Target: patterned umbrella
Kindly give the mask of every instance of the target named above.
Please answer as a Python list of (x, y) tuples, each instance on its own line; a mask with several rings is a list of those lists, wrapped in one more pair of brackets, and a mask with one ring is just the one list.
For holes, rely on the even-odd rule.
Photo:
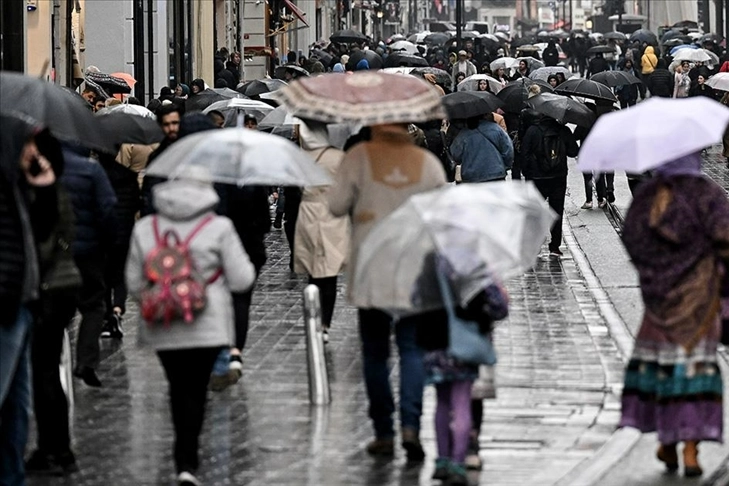
[(363, 125), (371, 125), (425, 121), (445, 118), (446, 114), (437, 91), (424, 81), (412, 76), (407, 76), (368, 71), (345, 76), (334, 74), (327, 74), (312, 78), (304, 78), (291, 83), (288, 87), (276, 92), (276, 99), (289, 109), (296, 116), (332, 123), (342, 123), (351, 122)]
[(86, 76), (86, 81), (96, 85), (101, 86), (106, 93), (113, 94), (121, 93), (122, 94), (127, 94), (131, 92), (131, 87), (124, 79), (107, 74), (90, 72)]

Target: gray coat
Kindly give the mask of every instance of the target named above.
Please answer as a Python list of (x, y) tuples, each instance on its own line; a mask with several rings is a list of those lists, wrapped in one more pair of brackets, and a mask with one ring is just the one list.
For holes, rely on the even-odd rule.
[[(190, 248), (196, 268), (204, 278), (208, 278), (222, 267), (223, 275), (207, 287), (207, 305), (191, 324), (173, 320), (169, 328), (159, 324), (151, 325), (140, 319), (140, 342), (157, 350), (229, 346), (234, 342), (234, 321), (231, 292), (242, 292), (248, 290), (254, 282), (255, 271), (232, 223), (227, 217), (216, 216), (191, 241)], [(212, 187), (189, 181), (171, 181), (154, 186), (154, 200), (158, 214), (160, 235), (172, 228), (183, 240), (204, 216), (212, 214), (219, 198)], [(126, 279), (130, 295), (137, 301), (147, 284), (143, 268), (146, 256), (155, 246), (151, 215), (137, 221), (132, 236), (129, 255), (126, 266)]]

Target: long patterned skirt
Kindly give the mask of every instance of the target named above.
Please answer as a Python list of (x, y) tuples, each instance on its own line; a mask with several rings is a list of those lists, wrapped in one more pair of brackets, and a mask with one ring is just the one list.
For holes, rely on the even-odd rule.
[(683, 347), (668, 341), (663, 333), (648, 320), (644, 320), (637, 337), (634, 351), (626, 371), (622, 401), (622, 418), (619, 426), (635, 427), (643, 433), (657, 431), (660, 444), (673, 444), (683, 441), (722, 441), (723, 427), (722, 380), (717, 361), (717, 346), (720, 334), (719, 319), (704, 338), (688, 353)]

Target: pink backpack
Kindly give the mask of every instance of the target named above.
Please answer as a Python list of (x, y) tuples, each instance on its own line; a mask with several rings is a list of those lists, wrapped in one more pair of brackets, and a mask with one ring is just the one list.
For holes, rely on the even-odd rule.
[(214, 282), (222, 275), (223, 271), (219, 269), (207, 280), (202, 278), (195, 267), (189, 248), (190, 242), (215, 216), (209, 215), (202, 219), (183, 241), (174, 230), (169, 230), (160, 236), (158, 225), (158, 217), (154, 215), (152, 221), (156, 246), (145, 257), (144, 272), (149, 285), (141, 294), (141, 316), (151, 325), (159, 323), (169, 326), (171, 321), (181, 319), (188, 323), (193, 322), (194, 316), (205, 308), (207, 302), (206, 295), (206, 287)]

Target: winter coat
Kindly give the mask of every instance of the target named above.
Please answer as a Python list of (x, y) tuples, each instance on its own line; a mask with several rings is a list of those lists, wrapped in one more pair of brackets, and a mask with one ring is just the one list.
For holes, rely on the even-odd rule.
[(513, 144), (505, 131), (495, 123), (485, 120), (480, 122), (476, 129), (463, 129), (454, 140), (450, 148), (451, 153), (455, 160), (461, 163), (462, 182), (483, 182), (505, 178), (507, 170), (511, 168), (514, 158)]
[[(521, 169), (523, 174), (527, 180), (563, 177), (567, 176), (568, 170), (567, 157), (577, 157), (579, 148), (572, 132), (566, 127), (551, 119), (543, 118), (535, 124), (531, 126), (527, 129), (521, 144), (521, 150), (523, 157), (523, 163)], [(566, 150), (566, 156), (554, 170), (547, 172), (542, 168), (539, 162), (541, 158), (545, 157), (543, 144), (544, 132), (549, 129), (559, 131)]]
[[(465, 65), (466, 69), (463, 72), (467, 78), (478, 73), (476, 66), (470, 61), (466, 61)], [(458, 84), (457, 81), (457, 74), (462, 71), (459, 71), (459, 64), (457, 61), (452, 67), (452, 71), (451, 75), (452, 79), (452, 85), (454, 92)]]
[(142, 172), (147, 166), (151, 154), (161, 145), (157, 143), (149, 145), (135, 144), (122, 144), (119, 152), (117, 156), (116, 161), (123, 166), (133, 171), (138, 174), (138, 181), (140, 188), (142, 184)]
[(544, 50), (542, 54), (542, 58), (544, 62), (545, 66), (549, 67), (552, 66), (557, 66), (559, 59), (559, 53), (556, 46), (551, 41)]
[(602, 72), (610, 70), (609, 62), (603, 57), (597, 56), (591, 59), (589, 63), (588, 68), (589, 75), (593, 75)]
[(719, 70), (719, 72), (725, 73), (729, 73), (729, 61), (725, 61), (721, 66), (721, 67)]
[[(255, 278), (255, 271), (230, 220), (224, 217), (216, 216), (192, 239), (189, 246), (193, 262), (201, 277), (207, 279), (222, 269), (222, 275), (206, 287), (207, 306), (194, 318), (192, 324), (174, 320), (169, 327), (158, 323), (150, 324), (140, 319), (140, 341), (156, 350), (168, 350), (194, 348), (231, 346), (234, 341), (234, 317), (231, 292), (244, 292), (250, 288)], [(155, 202), (159, 211), (158, 215), (145, 217), (138, 221), (133, 231), (129, 255), (126, 266), (126, 281), (130, 296), (138, 301), (147, 285), (144, 267), (146, 256), (156, 247), (153, 228), (153, 218), (157, 217), (160, 235), (172, 229), (183, 239), (206, 217), (213, 214), (213, 209), (218, 203), (218, 196), (211, 186), (189, 181), (176, 180), (157, 185), (154, 189)]]
[[(335, 217), (329, 210), (327, 197), (330, 187), (307, 187), (303, 191), (296, 222), (294, 250), (294, 272), (308, 274), (315, 279), (336, 276), (341, 272), (348, 259), (350, 239), (349, 234), (350, 229), (349, 218), (345, 216)], [(302, 147), (312, 158), (334, 178), (339, 170), (344, 153), (330, 146), (325, 133), (316, 132), (301, 124)]]
[(674, 90), (674, 76), (666, 69), (659, 68), (653, 71), (650, 77), (649, 84), (649, 88), (652, 96), (655, 96), (667, 98), (671, 98)]
[(102, 158), (100, 163), (108, 178), (117, 200), (114, 210), (115, 220), (116, 218), (114, 245), (124, 246), (128, 245), (129, 241), (135, 222), (137, 212), (141, 209), (141, 194), (137, 178), (137, 173), (123, 166), (112, 159)]
[(641, 73), (644, 75), (652, 74), (656, 68), (658, 63), (658, 59), (655, 54), (653, 46), (647, 46), (641, 59)]
[(83, 150), (76, 148), (64, 147), (63, 153), (65, 162), (65, 172), (60, 180), (71, 198), (76, 219), (76, 238), (73, 245), (74, 256), (79, 257), (91, 252), (105, 251), (114, 240), (116, 233), (116, 226), (115, 207), (118, 202), (108, 177), (99, 163), (85, 156)]
[(240, 187), (230, 184), (215, 184), (214, 188), (220, 200), (216, 209), (217, 214), (227, 217), (231, 220), (246, 251), (258, 274), (267, 260), (265, 241), (266, 234), (270, 231), (271, 223), (268, 200), (268, 191), (266, 187), (260, 186), (246, 186)]
[(715, 93), (713, 89), (705, 84), (703, 85), (695, 84), (689, 91), (689, 96), (693, 97), (698, 96), (703, 96), (708, 97), (715, 100)]
[(684, 98), (688, 96), (688, 94), (691, 82), (689, 77), (687, 73), (682, 73), (674, 72), (674, 83), (673, 98)]

